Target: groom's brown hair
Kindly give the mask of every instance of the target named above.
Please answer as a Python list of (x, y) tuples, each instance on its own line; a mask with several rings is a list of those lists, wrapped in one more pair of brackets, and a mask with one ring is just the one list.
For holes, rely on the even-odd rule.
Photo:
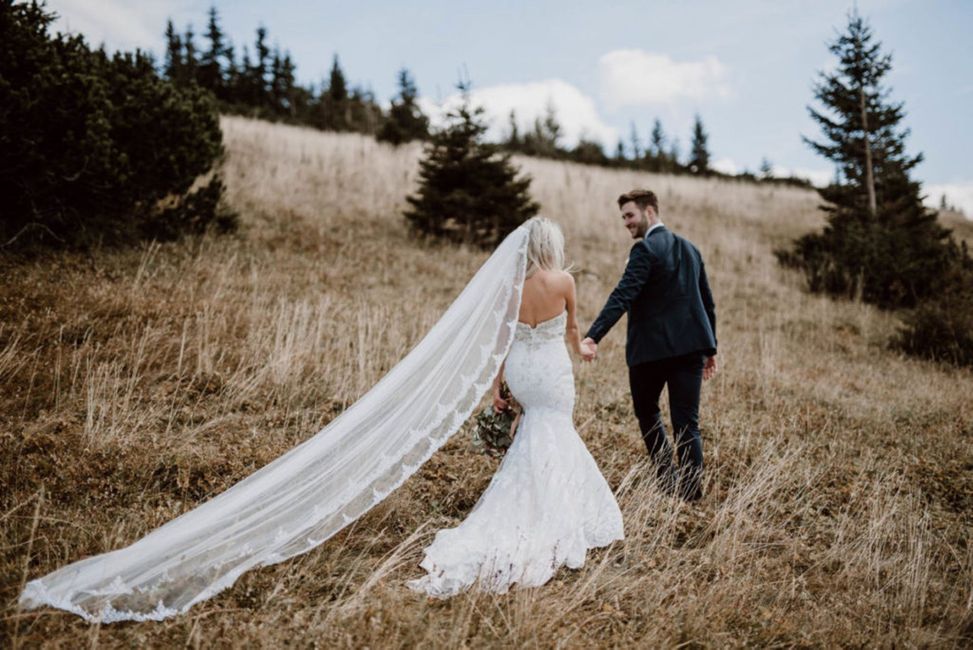
[(652, 206), (657, 215), (659, 211), (658, 199), (655, 193), (651, 191), (642, 189), (634, 189), (619, 196), (617, 201), (620, 209), (626, 202), (634, 201), (639, 208), (644, 211), (648, 206)]

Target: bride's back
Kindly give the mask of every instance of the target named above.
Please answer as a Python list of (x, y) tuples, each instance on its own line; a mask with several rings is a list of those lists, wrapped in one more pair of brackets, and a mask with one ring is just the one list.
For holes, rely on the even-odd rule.
[(518, 320), (532, 326), (551, 319), (561, 314), (565, 310), (570, 283), (570, 275), (563, 271), (552, 271), (539, 269), (523, 282), (523, 291)]

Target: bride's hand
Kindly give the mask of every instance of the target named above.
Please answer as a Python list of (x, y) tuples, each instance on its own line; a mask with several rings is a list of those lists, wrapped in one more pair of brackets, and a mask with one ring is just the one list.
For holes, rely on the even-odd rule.
[(589, 362), (595, 360), (597, 353), (597, 342), (596, 344), (592, 338), (585, 338), (580, 345), (580, 352), (583, 360)]
[(499, 391), (494, 391), (493, 396), (493, 406), (496, 411), (506, 411), (510, 406), (508, 402), (501, 397)]

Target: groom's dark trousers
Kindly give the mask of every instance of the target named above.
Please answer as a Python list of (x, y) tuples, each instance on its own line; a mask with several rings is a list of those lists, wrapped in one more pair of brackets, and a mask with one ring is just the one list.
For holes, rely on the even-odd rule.
[[(660, 482), (664, 488), (670, 489), (678, 485), (682, 495), (690, 499), (697, 499), (702, 495), (700, 482), (703, 468), (703, 448), (698, 423), (698, 409), (703, 371), (704, 357), (700, 352), (643, 363), (629, 368), (629, 379), (634, 408), (644, 442), (650, 455), (655, 462)], [(667, 384), (669, 403), (679, 468), (678, 473), (672, 465), (673, 453), (658, 405), (662, 390)]]
[[(695, 245), (659, 225), (632, 246), (624, 274), (586, 335), (598, 343), (624, 313), (628, 313), (628, 333), (626, 355), (634, 406), (644, 441), (664, 483), (679, 477), (683, 496), (692, 499), (699, 498), (703, 459), (701, 438), (698, 426), (698, 408), (704, 360), (717, 352), (715, 307), (701, 255)], [(672, 450), (659, 412), (659, 399), (663, 386), (668, 386), (670, 406), (680, 471), (678, 476), (673, 473)]]

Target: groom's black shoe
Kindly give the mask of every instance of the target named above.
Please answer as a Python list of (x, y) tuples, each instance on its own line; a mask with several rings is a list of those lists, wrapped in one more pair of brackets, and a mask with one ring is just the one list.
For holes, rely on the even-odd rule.
[(673, 497), (677, 496), (678, 492), (678, 480), (677, 475), (674, 469), (671, 465), (657, 465), (656, 485), (662, 493), (668, 496)]
[(701, 500), (703, 496), (702, 483), (702, 478), (700, 472), (694, 469), (689, 469), (680, 473), (677, 483), (678, 491), (679, 496), (686, 502), (695, 502)]

